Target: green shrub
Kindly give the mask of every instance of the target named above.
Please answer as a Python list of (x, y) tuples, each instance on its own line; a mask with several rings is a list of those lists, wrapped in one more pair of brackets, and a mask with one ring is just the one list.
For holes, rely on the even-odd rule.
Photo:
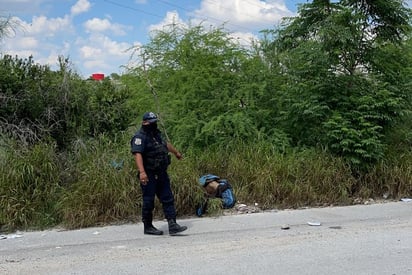
[(113, 148), (119, 145), (110, 141), (104, 136), (100, 136), (98, 139), (86, 141), (78, 140), (73, 144), (73, 169), (70, 174), (74, 180), (65, 190), (59, 205), (63, 215), (63, 224), (69, 228), (74, 228), (85, 227), (103, 223), (108, 223), (126, 220), (135, 220), (137, 216), (137, 212), (140, 200), (139, 187), (136, 183), (136, 174), (132, 162), (129, 161), (131, 157), (125, 146), (122, 151), (118, 152)]
[[(204, 191), (198, 183), (198, 177), (206, 173), (213, 173), (229, 180), (233, 187), (238, 202), (250, 205), (256, 203), (263, 209), (305, 207), (303, 206), (347, 205), (352, 203), (357, 199), (381, 198), (383, 194), (395, 199), (412, 195), (412, 150), (403, 150), (403, 154), (392, 154), (376, 165), (368, 172), (355, 177), (351, 168), (342, 158), (338, 158), (325, 151), (310, 149), (293, 150), (284, 148), (280, 150), (273, 144), (264, 142), (250, 143), (235, 141), (223, 147), (214, 146), (206, 150), (195, 150), (184, 152), (184, 159), (179, 161), (173, 157), (169, 171), (178, 217), (194, 216), (197, 205), (204, 201)], [(0, 199), (0, 226), (7, 230), (35, 228), (43, 228), (58, 225), (62, 225), (69, 229), (129, 221), (136, 222), (141, 218), (141, 191), (137, 178), (134, 160), (129, 151), (129, 143), (130, 133), (123, 133), (111, 139), (102, 135), (98, 138), (89, 140), (79, 139), (73, 142), (69, 152), (57, 154), (54, 145), (45, 143), (34, 146), (30, 149), (7, 145), (3, 142), (0, 147)], [(209, 204), (208, 215), (218, 215), (223, 214), (220, 199), (212, 199)], [(164, 219), (161, 204), (156, 200), (154, 215), (156, 219)]]
[(58, 224), (61, 220), (60, 213), (56, 207), (56, 203), (59, 199), (61, 190), (60, 173), (60, 161), (54, 150), (55, 148), (54, 144), (50, 144), (42, 143), (29, 148), (23, 148), (16, 145), (8, 147), (3, 147), (1, 158), (2, 162), (0, 169), (0, 225), (2, 225), (8, 230), (31, 227), (40, 228), (46, 227)]

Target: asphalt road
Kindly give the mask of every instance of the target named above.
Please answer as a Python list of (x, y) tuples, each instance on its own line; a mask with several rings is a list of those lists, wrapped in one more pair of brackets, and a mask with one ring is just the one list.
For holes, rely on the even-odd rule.
[[(179, 223), (189, 227), (184, 236), (148, 236), (143, 234), (142, 223), (134, 224), (100, 227), (69, 231), (50, 230), (7, 235), (0, 239), (0, 274), (208, 274), (358, 274), (372, 274), (397, 275), (412, 274), (412, 202), (390, 202), (378, 204), (320, 208), (299, 210), (287, 210), (226, 216), (215, 218), (208, 217), (178, 220)], [(166, 222), (158, 221), (154, 224), (167, 232)], [(320, 222), (321, 226), (311, 226), (307, 222)], [(282, 225), (289, 225), (289, 230), (282, 229)]]

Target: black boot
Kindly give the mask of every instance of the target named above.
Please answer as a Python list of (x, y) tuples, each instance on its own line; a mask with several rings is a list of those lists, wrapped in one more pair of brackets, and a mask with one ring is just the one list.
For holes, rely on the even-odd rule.
[(154, 227), (152, 223), (144, 223), (144, 234), (155, 235), (163, 235), (163, 231), (159, 230), (158, 229)]
[(175, 219), (168, 219), (169, 233), (171, 235), (179, 233), (184, 231), (188, 228), (185, 226), (181, 226), (178, 224), (177, 224)]

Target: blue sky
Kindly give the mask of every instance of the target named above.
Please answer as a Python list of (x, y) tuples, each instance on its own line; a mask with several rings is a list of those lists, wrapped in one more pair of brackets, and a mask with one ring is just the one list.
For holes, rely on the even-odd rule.
[(0, 41), (0, 54), (6, 54), (17, 55), (22, 58), (32, 55), (36, 63), (49, 64), (52, 68), (56, 68), (58, 55), (69, 57), (75, 70), (84, 77), (88, 77), (93, 73), (103, 73), (107, 75), (123, 72), (122, 66), (127, 65), (131, 56), (130, 48), (147, 43), (151, 32), (173, 22), (186, 25), (196, 25), (201, 23), (209, 25), (220, 26), (224, 23), (226, 27), (241, 43), (245, 43), (257, 35), (259, 30), (273, 27), (285, 16), (295, 15), (298, 3), (305, 3), (309, 0), (152, 0), (0, 0), (0, 16), (10, 16), (19, 23), (15, 33)]

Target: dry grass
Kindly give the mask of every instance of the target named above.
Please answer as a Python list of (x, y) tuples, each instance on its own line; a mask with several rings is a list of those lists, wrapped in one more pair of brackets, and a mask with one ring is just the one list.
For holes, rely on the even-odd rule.
[[(103, 137), (97, 140), (75, 142), (71, 154), (57, 154), (53, 145), (49, 144), (38, 145), (29, 150), (21, 150), (11, 146), (2, 148), (0, 158), (1, 165), (0, 172), (0, 224), (3, 230), (12, 230), (20, 228), (35, 228), (62, 225), (68, 228), (77, 228), (119, 222), (140, 220), (141, 194), (132, 157), (128, 149), (129, 136), (114, 143)], [(223, 148), (213, 148), (200, 152), (186, 152), (184, 160), (179, 161), (173, 159), (169, 172), (175, 197), (178, 216), (193, 216), (197, 205), (204, 200), (203, 191), (197, 181), (199, 176), (206, 173), (213, 173), (229, 180), (240, 203), (251, 204), (257, 202), (262, 209), (279, 208), (293, 208), (305, 206), (320, 206), (325, 204), (344, 205), (351, 204), (355, 198), (379, 198), (384, 194), (394, 199), (412, 195), (412, 152), (406, 152), (401, 156), (392, 158), (377, 165), (367, 173), (355, 178), (348, 166), (340, 159), (318, 150), (293, 150), (279, 152), (269, 144), (258, 144), (252, 145), (239, 143)], [(222, 211), (219, 200), (213, 198), (209, 205), (209, 215), (220, 215)], [(156, 201), (155, 218), (163, 218), (161, 207)], [(119, 169), (113, 166), (113, 160), (120, 164), (120, 160), (124, 161)]]

